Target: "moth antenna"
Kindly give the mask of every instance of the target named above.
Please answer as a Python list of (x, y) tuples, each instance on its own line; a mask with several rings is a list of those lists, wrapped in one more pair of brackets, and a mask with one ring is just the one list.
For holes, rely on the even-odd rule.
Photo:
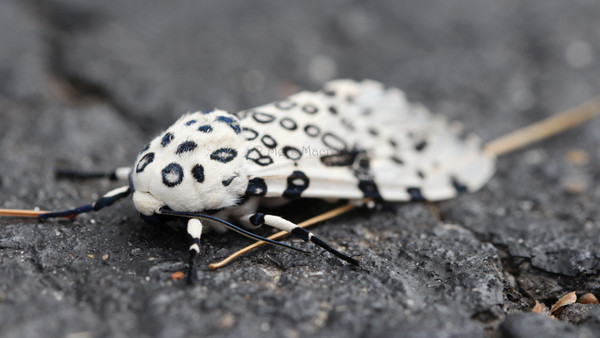
[(82, 213), (93, 211), (97, 211), (113, 204), (117, 201), (128, 196), (131, 192), (129, 186), (124, 186), (108, 192), (93, 203), (66, 210), (60, 211), (25, 210), (15, 209), (0, 209), (0, 216), (25, 217), (37, 217), (38, 219), (57, 218), (72, 218)]
[(487, 143), (484, 147), (484, 152), (493, 156), (499, 156), (515, 150), (523, 148), (531, 144), (542, 140), (581, 124), (599, 115), (600, 115), (600, 96), (597, 96), (592, 99), (582, 104), (523, 128), (517, 130), (500, 137)]
[(238, 233), (244, 236), (255, 240), (267, 242), (267, 243), (278, 246), (290, 249), (307, 254), (311, 253), (310, 252), (297, 248), (287, 244), (268, 239), (264, 237), (255, 234), (221, 219), (212, 216), (199, 213), (191, 212), (184, 212), (171, 210), (163, 207), (160, 210), (159, 214), (171, 216), (190, 218), (194, 218), (203, 219), (211, 221), (217, 222)]
[[(352, 203), (347, 204), (311, 218), (296, 225), (301, 228), (305, 228), (332, 218), (355, 209), (356, 205)], [(223, 267), (238, 257), (259, 247), (267, 243), (263, 241), (258, 241), (232, 254), (226, 258), (218, 262), (209, 264), (210, 269), (218, 269)], [(290, 234), (288, 231), (281, 231), (266, 238), (274, 241), (275, 240)]]
[(59, 168), (55, 169), (55, 176), (58, 178), (75, 179), (79, 180), (92, 179), (108, 178), (112, 181), (123, 181), (128, 179), (131, 168), (129, 167), (119, 167), (112, 171), (107, 172), (93, 171), (82, 171), (78, 170), (68, 169)]
[(41, 210), (21, 209), (0, 209), (0, 216), (15, 217), (32, 217), (37, 218), (39, 215), (50, 212), (48, 211)]

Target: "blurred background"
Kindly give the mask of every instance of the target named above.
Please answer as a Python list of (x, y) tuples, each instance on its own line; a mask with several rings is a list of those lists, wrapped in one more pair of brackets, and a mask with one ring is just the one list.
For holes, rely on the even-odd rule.
[[(422, 102), (433, 111), (461, 121), (485, 141), (587, 100), (600, 91), (600, 7), (595, 0), (509, 0), (411, 1), (406, 0), (252, 1), (162, 1), (2, 0), (0, 10), (0, 207), (61, 209), (86, 203), (114, 186), (107, 182), (74, 182), (54, 179), (53, 170), (57, 165), (96, 171), (131, 165), (142, 146), (184, 112), (215, 108), (236, 111), (264, 104), (304, 89), (317, 90), (327, 81), (336, 78), (373, 79), (404, 90), (410, 100)], [(203, 237), (198, 284), (191, 288), (169, 278), (173, 272), (184, 269), (186, 235), (142, 223), (129, 200), (101, 213), (84, 215), (71, 222), (46, 222), (0, 219), (0, 337), (194, 336), (395, 336), (400, 332), (413, 337), (553, 336), (597, 334), (600, 312), (595, 310), (596, 321), (570, 318), (572, 324), (527, 315), (536, 300), (549, 305), (569, 291), (600, 293), (598, 230), (600, 184), (599, 120), (500, 161), (498, 174), (482, 191), (439, 204), (438, 219), (422, 204), (404, 204), (395, 212), (356, 212), (315, 229), (323, 237), (360, 258), (365, 270), (356, 270), (320, 252), (308, 257), (281, 250), (261, 250), (215, 273), (206, 266), (248, 243), (235, 235)], [(325, 211), (328, 205), (312, 204), (291, 211), (293, 220), (302, 220), (309, 209)], [(574, 147), (579, 155), (566, 159)]]

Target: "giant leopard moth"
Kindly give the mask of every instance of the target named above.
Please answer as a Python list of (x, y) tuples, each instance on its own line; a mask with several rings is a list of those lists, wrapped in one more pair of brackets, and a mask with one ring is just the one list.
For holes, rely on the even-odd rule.
[(475, 135), (464, 133), (460, 124), (446, 121), (441, 115), (434, 115), (421, 105), (408, 102), (402, 92), (373, 81), (336, 80), (328, 83), (318, 92), (300, 92), (280, 101), (236, 113), (230, 113), (217, 109), (197, 112), (184, 115), (144, 147), (131, 168), (120, 168), (107, 174), (60, 171), (60, 175), (72, 177), (108, 177), (118, 180), (128, 180), (129, 184), (108, 192), (94, 203), (65, 211), (45, 212), (22, 210), (0, 210), (0, 215), (31, 216), (40, 218), (71, 217), (81, 213), (100, 210), (131, 194), (136, 208), (145, 219), (151, 221), (158, 218), (188, 218), (187, 231), (191, 240), (188, 278), (193, 279), (194, 260), (200, 251), (200, 235), (206, 227), (228, 228), (250, 238), (301, 251), (287, 244), (264, 238), (248, 231), (263, 225), (268, 225), (320, 246), (341, 259), (356, 265), (357, 260), (335, 249), (312, 233), (281, 217), (260, 212), (262, 206), (277, 204), (298, 198), (344, 199), (355, 205), (376, 205), (383, 202), (436, 201), (452, 198), (460, 193), (477, 190), (485, 184), (493, 174), (497, 155), (582, 122), (598, 114), (598, 103), (594, 101), (569, 113), (484, 146)]

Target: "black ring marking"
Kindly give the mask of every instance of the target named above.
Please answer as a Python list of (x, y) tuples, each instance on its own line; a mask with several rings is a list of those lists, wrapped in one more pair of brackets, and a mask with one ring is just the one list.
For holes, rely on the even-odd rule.
[(212, 126), (208, 125), (203, 125), (198, 128), (198, 131), (205, 133), (209, 133), (213, 131), (213, 130)]
[(267, 147), (271, 149), (275, 148), (277, 146), (277, 142), (271, 136), (267, 134), (265, 134), (261, 139), (262, 143)]
[(191, 171), (192, 175), (198, 183), (203, 183), (205, 178), (204, 175), (204, 169), (202, 165), (198, 164), (196, 164)]
[(197, 146), (198, 145), (194, 142), (192, 141), (188, 141), (181, 143), (178, 147), (175, 154), (181, 154), (181, 153), (193, 151)]
[(309, 103), (310, 104), (305, 104), (302, 108), (302, 110), (306, 113), (313, 115), (317, 113), (318, 112), (318, 108), (314, 105)]
[(181, 183), (183, 179), (184, 174), (183, 169), (179, 164), (175, 163), (171, 163), (165, 167), (162, 171), (162, 180), (165, 185), (169, 187), (173, 187)]
[(242, 127), (243, 132), (247, 134), (245, 137), (245, 138), (247, 141), (251, 141), (256, 139), (258, 135), (258, 132), (250, 128), (248, 128), (244, 127), (243, 129)]
[(261, 166), (267, 166), (273, 163), (273, 159), (270, 156), (261, 154), (259, 150), (256, 148), (252, 148), (247, 152), (246, 157), (246, 159), (254, 161), (257, 164)]
[(426, 200), (422, 194), (420, 188), (412, 187), (407, 189), (407, 193), (410, 195), (411, 199), (411, 201), (426, 201)]
[(302, 152), (298, 149), (294, 147), (289, 146), (285, 146), (282, 150), (285, 157), (291, 160), (299, 160), (302, 156)]
[(309, 136), (314, 137), (318, 136), (320, 134), (320, 130), (317, 126), (312, 124), (307, 124), (304, 129), (305, 133)]
[(220, 148), (212, 153), (210, 156), (211, 159), (214, 160), (224, 163), (226, 163), (232, 161), (237, 155), (238, 154), (236, 150), (231, 148)]
[(146, 167), (148, 165), (154, 161), (154, 158), (155, 154), (153, 153), (148, 153), (143, 157), (141, 158), (136, 167), (136, 173), (139, 173), (143, 171)]
[(282, 110), (287, 110), (291, 109), (297, 105), (296, 103), (289, 100), (283, 100), (276, 102), (275, 105), (278, 108)]
[(267, 186), (265, 182), (262, 178), (257, 177), (250, 180), (249, 180), (246, 192), (246, 196), (265, 196), (267, 192)]
[(293, 228), (290, 233), (300, 239), (306, 242), (308, 242), (310, 239), (310, 232), (305, 229), (298, 227), (294, 228)]
[(166, 147), (174, 138), (174, 135), (171, 133), (166, 133), (163, 137), (161, 141), (161, 143), (162, 147)]
[(322, 138), (322, 142), (328, 147), (338, 151), (343, 151), (347, 149), (347, 146), (344, 140), (343, 140), (339, 137), (329, 132), (328, 132), (324, 134)]
[(292, 131), (297, 129), (297, 125), (292, 119), (288, 118), (284, 118), (280, 120), (280, 125), (285, 129)]
[(254, 226), (261, 226), (265, 224), (264, 218), (265, 214), (263, 213), (256, 213), (249, 218), (250, 223)]
[(233, 129), (236, 134), (240, 134), (241, 130), (240, 126), (238, 121), (230, 117), (226, 116), (218, 116), (217, 121), (226, 123), (227, 124)]
[(275, 120), (275, 116), (274, 116), (270, 114), (259, 112), (255, 112), (253, 115), (253, 119), (257, 122), (265, 124), (273, 122)]
[(282, 195), (285, 198), (297, 198), (301, 196), (302, 192), (308, 188), (309, 184), (309, 179), (303, 172), (299, 171), (294, 171), (287, 179), (287, 186), (285, 190)]

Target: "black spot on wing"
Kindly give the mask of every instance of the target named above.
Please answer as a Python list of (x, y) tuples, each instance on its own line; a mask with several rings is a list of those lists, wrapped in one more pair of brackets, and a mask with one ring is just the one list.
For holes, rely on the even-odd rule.
[(285, 198), (297, 198), (301, 196), (302, 192), (308, 188), (309, 184), (309, 179), (303, 172), (299, 171), (294, 171), (287, 179), (287, 186), (285, 190), (282, 195)]
[(154, 161), (155, 154), (153, 153), (148, 153), (141, 158), (136, 167), (136, 173), (139, 173), (143, 171), (147, 166), (148, 165)]
[(277, 146), (277, 142), (271, 136), (267, 134), (265, 134), (261, 139), (262, 143), (267, 147), (271, 149), (275, 148)]
[(185, 124), (187, 126), (189, 126), (196, 123), (197, 121), (192, 119), (192, 120), (187, 121)]
[(253, 178), (248, 182), (248, 186), (246, 192), (246, 196), (265, 196), (267, 192), (267, 186), (264, 180), (265, 179), (260, 178), (256, 177), (258, 178)]
[(378, 188), (375, 182), (371, 179), (367, 180), (360, 180), (358, 186), (362, 193), (365, 198), (381, 199), (381, 196), (378, 190)]
[(171, 163), (165, 167), (162, 171), (162, 180), (165, 185), (169, 187), (174, 187), (181, 183), (183, 179), (183, 169), (179, 164), (175, 163)]
[(357, 151), (356, 157), (352, 166), (352, 170), (354, 175), (359, 181), (358, 186), (357, 186), (362, 193), (365, 198), (371, 198), (377, 200), (381, 200), (382, 198), (380, 194), (377, 186), (374, 180), (374, 176), (370, 168), (370, 160), (365, 151)]
[(400, 158), (396, 156), (391, 156), (390, 159), (395, 163), (399, 165), (404, 165), (404, 161)]
[(261, 123), (265, 124), (273, 122), (275, 120), (275, 116), (274, 116), (270, 114), (259, 112), (255, 112), (252, 116), (255, 121)]
[(293, 108), (297, 105), (296, 103), (289, 100), (282, 100), (275, 103), (275, 107), (276, 107), (282, 110), (288, 110)]
[(292, 131), (297, 129), (297, 124), (292, 119), (288, 118), (284, 118), (280, 120), (280, 125), (285, 129)]
[(224, 163), (226, 163), (232, 161), (237, 155), (238, 154), (236, 150), (231, 148), (220, 148), (212, 153), (210, 156), (211, 159), (217, 161)]
[(397, 148), (397, 143), (394, 139), (390, 138), (388, 141), (391, 147), (396, 148)]
[(411, 187), (407, 189), (407, 192), (410, 196), (411, 197), (411, 201), (426, 201), (426, 200), (422, 194), (420, 188), (415, 187)]
[(345, 151), (337, 153), (320, 157), (321, 162), (326, 166), (330, 167), (351, 166), (355, 161), (356, 157), (359, 153), (356, 151)]
[(181, 143), (178, 147), (175, 154), (181, 154), (181, 153), (193, 151), (197, 146), (198, 145), (194, 142), (192, 141), (188, 141)]
[(377, 130), (373, 128), (370, 128), (368, 131), (370, 135), (377, 137), (379, 134)]
[(239, 134), (241, 131), (241, 129), (238, 121), (230, 117), (226, 116), (218, 116), (217, 121), (225, 123), (228, 125), (233, 129), (236, 134)]
[(196, 164), (193, 168), (191, 172), (195, 180), (199, 183), (203, 183), (205, 178), (204, 173), (204, 169), (202, 165), (198, 164)]
[(244, 136), (247, 141), (251, 141), (256, 139), (258, 135), (258, 132), (250, 128), (243, 127), (242, 129), (244, 134)]
[(423, 151), (426, 147), (428, 143), (424, 140), (422, 141), (421, 141), (414, 146), (416, 151)]
[(337, 108), (333, 106), (330, 106), (328, 109), (331, 114), (336, 115), (338, 114)]
[(355, 131), (356, 129), (353, 123), (352, 123), (346, 119), (342, 117), (340, 121), (343, 127), (350, 131)]
[(161, 143), (162, 147), (166, 147), (174, 138), (174, 135), (171, 133), (166, 133), (163, 137), (161, 141)]

